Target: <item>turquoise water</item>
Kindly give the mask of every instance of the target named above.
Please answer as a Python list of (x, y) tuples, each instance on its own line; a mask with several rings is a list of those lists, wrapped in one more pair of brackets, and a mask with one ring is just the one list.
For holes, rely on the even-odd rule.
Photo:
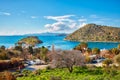
[[(78, 42), (64, 41), (63, 38), (64, 40), (65, 36), (38, 36), (41, 41), (42, 39), (43, 43), (37, 46), (47, 46), (45, 47), (50, 46), (52, 46), (53, 43), (55, 47), (55, 49), (69, 50), (73, 48), (80, 43)], [(27, 36), (0, 36), (0, 46), (3, 45), (7, 47), (8, 48), (12, 46), (14, 46), (15, 43), (19, 40)], [(98, 47), (98, 48), (102, 49), (106, 48), (104, 49), (110, 49), (116, 47), (118, 47), (116, 46), (120, 43), (116, 42), (117, 43), (111, 42), (106, 42), (108, 43), (104, 42), (88, 42), (89, 47), (92, 48)]]

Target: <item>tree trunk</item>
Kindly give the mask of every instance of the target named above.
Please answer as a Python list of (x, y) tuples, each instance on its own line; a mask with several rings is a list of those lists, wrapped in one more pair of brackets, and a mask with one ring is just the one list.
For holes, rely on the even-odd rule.
[(73, 69), (72, 65), (70, 68), (68, 65), (68, 69), (71, 74), (73, 70)]

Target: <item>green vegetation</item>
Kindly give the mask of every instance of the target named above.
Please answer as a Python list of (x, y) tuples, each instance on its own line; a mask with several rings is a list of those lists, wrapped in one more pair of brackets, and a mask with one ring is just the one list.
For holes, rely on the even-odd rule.
[(96, 54), (100, 54), (100, 49), (98, 48), (93, 48), (92, 51), (92, 53), (98, 55)]
[(120, 67), (120, 54), (119, 54), (117, 55), (116, 55), (114, 59), (116, 63), (118, 63)]
[(116, 55), (120, 53), (120, 50), (117, 48), (113, 48), (110, 50), (112, 53), (112, 54)]
[(106, 64), (106, 67), (110, 67), (108, 66), (113, 63), (111, 59), (107, 59), (103, 61), (103, 64)]
[(33, 55), (40, 59), (45, 61), (46, 63), (48, 59), (47, 54), (49, 50), (45, 47), (43, 46), (34, 50), (35, 52), (34, 51), (35, 54)]
[(103, 42), (101, 41), (105, 42), (109, 42), (107, 41), (113, 42), (111, 41), (120, 42), (120, 28), (112, 27), (108, 26), (104, 26), (93, 24), (88, 24), (83, 27), (74, 32), (66, 37), (65, 40), (78, 41), (82, 42), (83, 41), (89, 42), (92, 41), (98, 41)]
[[(5, 46), (1, 46), (0, 49), (0, 71), (3, 71), (4, 71), (4, 72), (0, 72), (0, 80), (119, 80), (120, 76), (120, 46), (119, 44), (117, 48), (113, 48), (104, 52), (100, 51), (100, 49), (98, 48), (94, 48), (92, 49), (88, 48), (88, 44), (85, 42), (81, 42), (79, 45), (74, 48), (74, 50), (58, 50), (50, 51), (45, 47), (44, 46), (36, 48), (30, 45), (26, 47), (22, 47), (21, 45), (18, 45), (10, 49), (6, 49)], [(47, 63), (44, 64), (51, 64), (45, 69), (41, 69), (34, 71), (24, 70), (20, 71), (21, 68), (25, 66), (24, 65), (23, 60), (35, 60), (33, 59), (38, 59), (43, 60)], [(93, 64), (88, 64), (95, 60), (101, 58), (105, 58), (105, 59), (103, 62), (102, 60), (103, 66), (101, 67), (97, 67)], [(16, 68), (16, 72), (12, 72), (5, 71), (4, 70), (10, 69), (11, 68)], [(94, 53), (96, 56), (92, 58), (89, 56), (93, 55)], [(105, 57), (106, 54), (107, 54), (108, 57)], [(106, 66), (104, 66), (105, 63)]]
[[(71, 73), (68, 72), (67, 68), (61, 68), (51, 69), (39, 70), (32, 73), (30, 72), (31, 73), (26, 73), (28, 74), (27, 76), (19, 77), (18, 76), (17, 80), (119, 80), (120, 76), (120, 72), (118, 71), (112, 70), (114, 69), (108, 69), (110, 70), (109, 74), (107, 73), (106, 72), (103, 68), (99, 68), (98, 66), (98, 68), (94, 67), (74, 67), (74, 71)], [(38, 73), (36, 76), (36, 72)]]
[(81, 43), (77, 45), (74, 49), (75, 50), (79, 50), (83, 52), (88, 48), (88, 44), (85, 42), (81, 42)]
[(37, 44), (42, 43), (42, 41), (37, 38), (39, 37), (34, 36), (30, 36), (25, 38), (24, 38), (18, 41), (19, 46), (20, 45), (24, 44), (34, 46)]
[(0, 71), (2, 71), (12, 68), (16, 68), (16, 70), (19, 66), (23, 66), (24, 68), (23, 60), (39, 59), (44, 60), (46, 63), (48, 60), (47, 54), (49, 50), (43, 46), (41, 47), (35, 48), (31, 47), (33, 46), (23, 47), (19, 45), (16, 46), (10, 49), (7, 49), (3, 46), (0, 47)]

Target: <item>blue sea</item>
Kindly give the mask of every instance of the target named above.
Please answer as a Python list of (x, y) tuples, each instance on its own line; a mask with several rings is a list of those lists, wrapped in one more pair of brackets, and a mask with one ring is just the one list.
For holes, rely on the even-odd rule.
[[(40, 47), (42, 46), (49, 47), (47, 46), (51, 47), (54, 43), (55, 49), (70, 50), (72, 49), (80, 43), (80, 42), (65, 41), (65, 39), (64, 41), (65, 36), (38, 36), (41, 41), (42, 39), (43, 43), (36, 46)], [(19, 40), (25, 37), (28, 37), (26, 36), (0, 36), (0, 46), (4, 45), (7, 49), (8, 48), (12, 46), (15, 46), (15, 43)], [(91, 48), (95, 48), (96, 47), (102, 49), (110, 49), (116, 47), (117, 47), (118, 43), (119, 45), (120, 43), (116, 42), (88, 42), (88, 47)]]

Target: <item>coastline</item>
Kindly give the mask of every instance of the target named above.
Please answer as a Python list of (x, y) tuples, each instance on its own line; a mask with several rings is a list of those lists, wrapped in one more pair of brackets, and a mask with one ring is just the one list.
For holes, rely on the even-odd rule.
[[(64, 38), (67, 36), (56, 36), (58, 37), (54, 36), (38, 36), (44, 43), (37, 45), (37, 47), (46, 46), (44, 47), (51, 46), (54, 44), (56, 49), (69, 50), (73, 48), (81, 42), (79, 41), (73, 40), (68, 40)], [(105, 49), (103, 48), (108, 49), (110, 49), (117, 46), (119, 43), (120, 45), (120, 42), (117, 42), (113, 41), (115, 42), (111, 41), (112, 42), (108, 41), (103, 41), (105, 42), (101, 41), (103, 42), (99, 41), (90, 41), (88, 42), (87, 40), (86, 42), (90, 43), (89, 46), (90, 44), (90, 48), (93, 48), (94, 46), (100, 48), (101, 49)], [(24, 36), (20, 37), (22, 36), (14, 36), (16, 37), (13, 36), (11, 37), (0, 37), (1, 41), (0, 42), (0, 46), (4, 45), (6, 48), (10, 48), (9, 49), (14, 47), (16, 42), (21, 39), (25, 37)], [(83, 42), (85, 42), (85, 41), (80, 41)], [(51, 47), (48, 48), (51, 49)]]
[(94, 42), (107, 43), (120, 43), (120, 40), (119, 42), (117, 41), (86, 41), (80, 40), (82, 41), (73, 40), (63, 39), (66, 41), (79, 42), (93, 42), (94, 44)]

